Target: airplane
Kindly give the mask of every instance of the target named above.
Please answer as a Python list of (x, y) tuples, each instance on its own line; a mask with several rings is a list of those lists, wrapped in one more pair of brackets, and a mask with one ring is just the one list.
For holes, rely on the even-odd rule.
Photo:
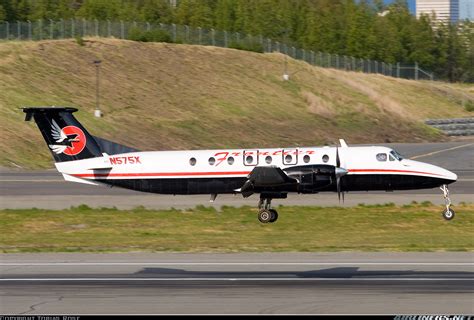
[(346, 192), (357, 191), (386, 191), (422, 189), (440, 187), (445, 199), (444, 219), (451, 220), (456, 214), (451, 208), (448, 185), (457, 180), (457, 175), (440, 167), (407, 159), (391, 148), (380, 146), (361, 146), (349, 147), (342, 138), (338, 147), (303, 147), (252, 149), (163, 151), (140, 151), (91, 135), (72, 114), (79, 110), (71, 107), (54, 107), (22, 107), (26, 121), (34, 119), (54, 158), (56, 167), (66, 181), (97, 185), (113, 186), (151, 193), (179, 195), (210, 194), (212, 203), (219, 194), (240, 194), (246, 198), (257, 193), (260, 199), (258, 203), (258, 220), (262, 223), (274, 223), (278, 218), (278, 212), (270, 206), (272, 199), (285, 199), (289, 193), (314, 194), (321, 192), (336, 192), (340, 201)]

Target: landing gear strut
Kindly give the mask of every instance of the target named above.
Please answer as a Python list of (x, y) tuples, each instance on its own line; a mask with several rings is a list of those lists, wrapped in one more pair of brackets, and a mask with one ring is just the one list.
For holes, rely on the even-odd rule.
[(278, 214), (276, 210), (271, 208), (271, 198), (264, 198), (259, 200), (258, 208), (259, 206), (258, 220), (262, 223), (271, 223), (275, 222), (278, 218)]
[(449, 196), (449, 190), (447, 186), (448, 185), (444, 185), (439, 188), (443, 191), (443, 195), (445, 199), (445, 205), (446, 207), (442, 214), (444, 219), (448, 220), (452, 220), (454, 218), (455, 214), (454, 210), (451, 209), (451, 205), (452, 203)]

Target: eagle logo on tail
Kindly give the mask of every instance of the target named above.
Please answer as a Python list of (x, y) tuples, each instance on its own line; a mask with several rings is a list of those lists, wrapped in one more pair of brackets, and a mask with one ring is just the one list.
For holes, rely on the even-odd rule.
[(86, 143), (86, 139), (84, 133), (80, 128), (73, 126), (66, 126), (62, 130), (53, 118), (51, 128), (51, 134), (56, 143), (57, 144), (50, 144), (49, 146), (54, 153), (59, 154), (63, 153), (71, 156), (79, 154), (84, 148)]

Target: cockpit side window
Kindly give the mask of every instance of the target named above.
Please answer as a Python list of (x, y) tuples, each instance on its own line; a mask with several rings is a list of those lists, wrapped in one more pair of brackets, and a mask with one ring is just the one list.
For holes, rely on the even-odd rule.
[(394, 156), (390, 153), (389, 156), (389, 160), (391, 161), (395, 161), (396, 160)]
[(396, 159), (400, 161), (404, 159), (403, 158), (399, 153), (394, 150), (393, 149), (390, 153), (390, 155), (391, 155)]
[(376, 156), (376, 158), (377, 160), (382, 162), (383, 161), (387, 161), (387, 154), (385, 153), (378, 153)]

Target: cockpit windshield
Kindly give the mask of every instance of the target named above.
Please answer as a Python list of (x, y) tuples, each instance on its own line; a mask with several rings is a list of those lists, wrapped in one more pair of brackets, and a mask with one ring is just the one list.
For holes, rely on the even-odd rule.
[(396, 157), (394, 158), (400, 161), (403, 160), (403, 156), (400, 155), (397, 151), (393, 150), (389, 153), (394, 157)]

